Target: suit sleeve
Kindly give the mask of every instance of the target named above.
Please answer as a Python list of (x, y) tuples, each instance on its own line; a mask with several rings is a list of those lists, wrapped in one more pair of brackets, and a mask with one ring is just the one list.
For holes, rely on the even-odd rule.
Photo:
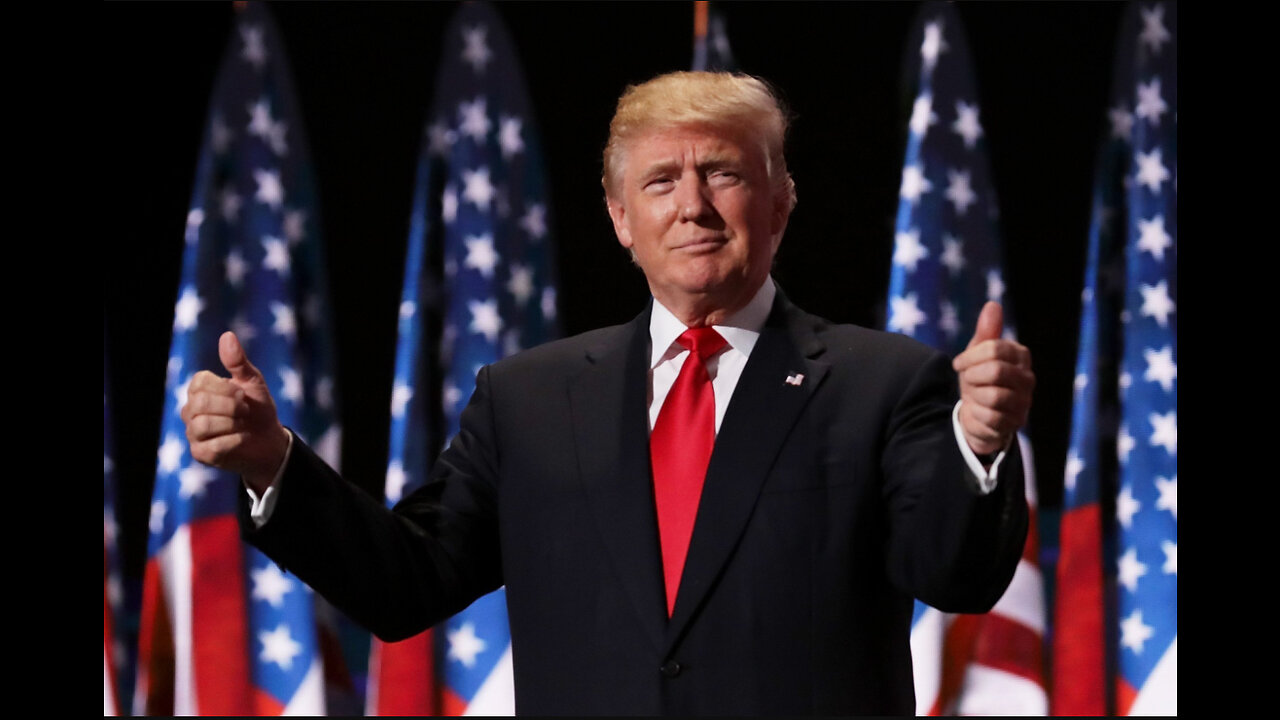
[(950, 413), (955, 402), (954, 375), (945, 356), (935, 353), (914, 375), (890, 416), (881, 464), (885, 480), (884, 491), (889, 514), (888, 574), (900, 589), (946, 612), (987, 612), (1000, 597), (1013, 576), (1024, 545), (1028, 523), (1021, 459), (1014, 442), (1000, 469), (999, 485), (990, 494), (982, 495), (967, 476), (965, 463), (954, 434)]
[(497, 525), (496, 464), (486, 368), (478, 376), (476, 390), (462, 416), (460, 433), (433, 466), (429, 482), (390, 510), (355, 485), (344, 480), (301, 441), (296, 442), (281, 479), (280, 498), (268, 523), (256, 529), (248, 514), (247, 498), (242, 499), (239, 515), (243, 537), (286, 570), (298, 576), (337, 607), (385, 641), (408, 638), (466, 607), (476, 598), (502, 585)]

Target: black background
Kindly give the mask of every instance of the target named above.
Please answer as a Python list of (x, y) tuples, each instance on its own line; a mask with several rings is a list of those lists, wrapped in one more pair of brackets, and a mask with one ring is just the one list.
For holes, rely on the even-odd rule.
[[(455, 3), (285, 3), (271, 6), (291, 62), (318, 181), (322, 230), (328, 253), (344, 431), (343, 469), (348, 478), (380, 494), (385, 470), (397, 316), (416, 158), (438, 66), (440, 40)], [(1103, 132), (1112, 57), (1123, 3), (980, 3), (958, 5), (974, 56), (985, 135), (1002, 215), (1007, 291), (1018, 310), (1019, 337), (1033, 352), (1039, 382), (1031, 425), (1041, 506), (1049, 517), (1060, 502), (1095, 150)], [(103, 267), (106, 359), (112, 386), (120, 519), (127, 577), (140, 576), (186, 215), (211, 86), (233, 24), (231, 3), (100, 5), (105, 21), (105, 108), (106, 180)], [(914, 3), (719, 3), (739, 67), (779, 86), (796, 117), (787, 152), (800, 199), (781, 248), (775, 276), (799, 306), (837, 321), (881, 326), (909, 104), (900, 83), (904, 44), (918, 6)], [(560, 320), (567, 335), (630, 319), (648, 298), (646, 286), (612, 236), (599, 185), (600, 157), (614, 103), (625, 85), (691, 64), (692, 3), (529, 3), (498, 5), (515, 40), (534, 105), (550, 174), (551, 228), (560, 247)]]

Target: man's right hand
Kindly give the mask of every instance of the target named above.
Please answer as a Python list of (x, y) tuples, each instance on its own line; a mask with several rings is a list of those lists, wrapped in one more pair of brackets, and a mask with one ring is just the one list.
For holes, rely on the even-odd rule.
[(249, 360), (234, 333), (226, 332), (219, 339), (219, 358), (232, 377), (224, 378), (206, 370), (196, 373), (188, 388), (188, 400), (181, 413), (193, 458), (202, 463), (240, 474), (246, 484), (260, 496), (269, 487), (285, 458), (290, 441), (290, 434), (279, 422), (275, 406), (263, 375)]

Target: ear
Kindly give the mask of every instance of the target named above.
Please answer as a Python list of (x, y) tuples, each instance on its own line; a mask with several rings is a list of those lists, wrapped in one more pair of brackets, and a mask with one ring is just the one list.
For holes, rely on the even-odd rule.
[(771, 218), (770, 232), (776, 243), (781, 237), (787, 226), (792, 209), (789, 200), (789, 193), (784, 190), (775, 193), (773, 199), (773, 204)]
[(619, 199), (606, 196), (606, 205), (614, 227), (615, 233), (619, 242), (624, 248), (632, 249), (633, 241), (626, 220), (626, 212), (625, 207)]

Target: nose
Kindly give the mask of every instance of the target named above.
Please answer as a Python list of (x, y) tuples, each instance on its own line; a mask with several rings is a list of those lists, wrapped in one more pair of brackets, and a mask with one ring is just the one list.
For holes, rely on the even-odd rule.
[(709, 188), (704, 178), (698, 173), (688, 173), (677, 186), (677, 199), (679, 216), (682, 221), (696, 221), (707, 216), (712, 208), (709, 195)]

